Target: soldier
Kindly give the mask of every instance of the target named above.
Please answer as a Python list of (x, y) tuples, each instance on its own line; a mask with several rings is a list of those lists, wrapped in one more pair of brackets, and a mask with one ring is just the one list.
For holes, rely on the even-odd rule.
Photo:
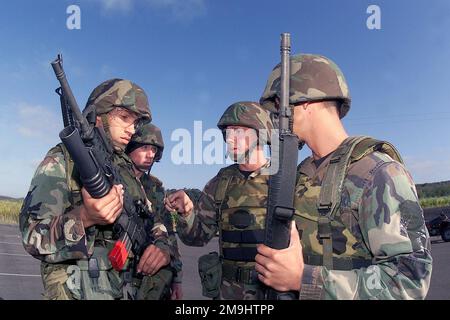
[[(142, 184), (149, 200), (151, 203), (152, 211), (160, 217), (168, 231), (171, 254), (171, 262), (172, 270), (166, 270), (168, 283), (165, 291), (170, 294), (172, 300), (182, 300), (182, 263), (175, 233), (173, 221), (171, 213), (165, 209), (164, 204), (165, 190), (161, 181), (156, 177), (150, 173), (153, 164), (161, 160), (164, 148), (164, 143), (160, 129), (154, 125), (149, 123), (140, 127), (133, 136), (130, 142), (127, 146), (126, 151), (133, 163), (133, 169), (136, 176)], [(151, 299), (154, 294), (147, 294)], [(155, 277), (160, 276), (161, 270)], [(143, 263), (142, 258), (139, 267)], [(154, 291), (150, 289), (149, 293)]]
[[(291, 57), (290, 106), (293, 112), (293, 131), (312, 151), (312, 155), (299, 164), (294, 206), (296, 210), (289, 249), (275, 250), (263, 245), (258, 246), (256, 269), (262, 282), (280, 291), (298, 291), (301, 299), (424, 299), (429, 288), (432, 266), (429, 237), (413, 180), (403, 164), (399, 154), (391, 144), (366, 137), (348, 137), (341, 120), (350, 109), (350, 95), (344, 76), (336, 64), (326, 57), (304, 54)], [(264, 108), (277, 114), (280, 91), (280, 64), (272, 71), (260, 101)]]
[[(140, 123), (151, 120), (150, 110), (146, 94), (142, 88), (128, 80), (114, 79), (104, 82), (94, 89), (89, 98), (85, 109), (86, 113), (95, 112), (97, 127), (103, 128), (107, 139), (114, 149), (114, 160), (127, 185), (115, 185), (106, 196), (100, 199), (94, 199), (81, 187), (78, 173), (68, 152), (64, 145), (60, 143), (49, 151), (37, 169), (20, 213), (20, 228), (25, 249), (36, 258), (42, 261), (41, 270), (46, 299), (116, 299), (134, 297), (137, 288), (131, 278), (134, 270), (128, 269), (120, 272), (114, 271), (107, 256), (115, 242), (112, 238), (112, 224), (121, 213), (123, 206), (123, 188), (128, 188), (133, 196), (146, 203), (145, 193), (142, 188), (132, 176), (132, 163), (124, 153), (125, 148)], [(158, 253), (158, 260), (140, 264), (140, 271), (152, 275), (160, 268), (170, 262), (167, 240), (167, 231), (161, 222), (156, 221), (151, 232), (155, 240), (155, 244), (150, 246), (145, 250)], [(135, 261), (129, 261), (128, 266), (136, 265)]]
[(270, 165), (264, 154), (264, 144), (269, 143), (270, 135), (273, 127), (268, 113), (255, 102), (239, 102), (230, 106), (224, 113), (218, 122), (218, 126), (223, 132), (228, 154), (236, 163), (220, 170), (214, 178), (209, 181), (200, 195), (191, 190), (187, 192), (181, 190), (170, 194), (166, 199), (166, 209), (177, 210), (181, 215), (177, 225), (179, 237), (186, 244), (192, 246), (203, 246), (219, 232), (219, 245), (220, 257), (216, 252), (199, 258), (199, 269), (204, 295), (213, 298), (232, 299), (261, 299), (262, 295), (256, 273), (254, 269), (257, 244), (263, 242), (268, 186), (268, 175), (263, 172)]

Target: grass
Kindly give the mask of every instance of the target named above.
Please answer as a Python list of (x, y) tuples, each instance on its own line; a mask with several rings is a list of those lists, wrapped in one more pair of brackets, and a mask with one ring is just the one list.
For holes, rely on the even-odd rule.
[(433, 197), (420, 199), (420, 203), (422, 207), (423, 208), (442, 207), (446, 206), (450, 206), (450, 196), (446, 196), (442, 197)]
[[(0, 224), (19, 224), (19, 212), (22, 205), (22, 201), (6, 200), (0, 200)], [(439, 207), (450, 206), (450, 196), (446, 196), (444, 197), (433, 197), (420, 199), (420, 203), (423, 208), (428, 208)], [(175, 226), (178, 218), (176, 215), (171, 217)]]
[(22, 201), (6, 200), (0, 200), (0, 223), (3, 224), (18, 224), (19, 222), (19, 215), (20, 209), (22, 205)]

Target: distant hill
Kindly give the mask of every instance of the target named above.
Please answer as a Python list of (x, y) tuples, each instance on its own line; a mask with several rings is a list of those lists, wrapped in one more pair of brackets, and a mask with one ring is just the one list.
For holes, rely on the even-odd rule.
[[(423, 199), (426, 198), (439, 197), (443, 197), (450, 196), (450, 181), (442, 181), (440, 182), (426, 183), (420, 184), (416, 184), (416, 188), (418, 193), (419, 198)], [(21, 201), (24, 199), (22, 198), (14, 198), (6, 196), (0, 196), (0, 200)]]
[(450, 181), (441, 181), (441, 182), (418, 184), (416, 186), (419, 198), (441, 197), (450, 196)]
[(6, 196), (1, 196), (0, 194), (0, 200), (16, 201), (21, 201), (24, 199), (22, 198), (14, 198)]

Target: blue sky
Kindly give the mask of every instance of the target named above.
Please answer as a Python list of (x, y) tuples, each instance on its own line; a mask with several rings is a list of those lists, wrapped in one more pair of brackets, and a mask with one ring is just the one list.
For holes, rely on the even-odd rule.
[[(341, 67), (348, 81), (352, 97), (352, 109), (344, 121), (350, 135), (364, 134), (391, 141), (399, 148), (416, 183), (450, 180), (450, 105), (450, 2), (446, 0), (420, 1), (394, 0), (384, 1), (346, 0), (290, 1), (222, 0), (144, 0), (20, 1), (2, 2), (0, 13), (0, 111), (0, 195), (19, 197), (25, 196), (35, 169), (50, 147), (58, 143), (58, 133), (62, 128), (58, 98), (54, 93), (57, 83), (49, 63), (59, 51), (63, 53), (66, 72), (79, 104), (82, 108), (91, 90), (102, 81), (114, 77), (128, 78), (142, 86), (148, 92), (155, 124), (162, 128), (167, 148), (162, 162), (154, 166), (154, 173), (162, 179), (168, 187), (202, 187), (222, 165), (174, 165), (169, 157), (176, 142), (170, 140), (173, 129), (184, 128), (193, 132), (194, 121), (203, 121), (203, 129), (213, 128), (225, 108), (234, 102), (242, 100), (258, 100), (271, 69), (279, 60), (279, 33), (291, 32), (293, 52), (319, 53), (331, 58)], [(67, 30), (66, 25), (66, 8), (73, 3), (81, 8), (81, 30)], [(377, 4), (381, 10), (381, 30), (369, 30), (366, 26), (367, 6)], [(304, 149), (299, 158), (305, 158), (310, 151)]]

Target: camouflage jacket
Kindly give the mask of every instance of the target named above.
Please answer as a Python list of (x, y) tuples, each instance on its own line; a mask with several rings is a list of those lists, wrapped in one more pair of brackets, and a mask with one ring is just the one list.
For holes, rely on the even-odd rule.
[[(79, 188), (75, 169), (71, 178), (67, 176), (68, 163), (65, 158), (60, 144), (49, 151), (38, 167), (32, 180), (30, 188), (20, 212), (20, 228), (22, 235), (22, 240), (26, 251), (36, 258), (48, 263), (62, 263), (87, 258), (92, 255), (96, 237), (113, 227), (110, 226), (92, 226), (85, 229), (79, 214), (80, 207), (82, 203), (81, 194), (78, 193), (78, 200), (73, 199), (73, 190)], [(156, 220), (151, 232), (157, 246), (167, 251), (167, 233), (163, 224)], [(115, 163), (121, 165), (121, 172), (123, 172), (131, 161), (124, 154), (116, 156)]]
[(302, 243), (305, 265), (299, 299), (424, 299), (429, 288), (432, 266), (429, 236), (424, 223), (423, 212), (419, 204), (414, 182), (404, 166), (384, 153), (375, 151), (350, 164), (344, 183), (341, 195), (341, 204), (332, 222), (333, 258), (353, 258), (371, 261), (370, 266), (345, 270), (329, 270), (318, 263), (307, 264), (307, 257), (324, 254), (322, 244), (318, 237), (318, 216), (317, 201), (324, 176), (331, 159), (331, 154), (317, 168), (311, 156), (299, 164), (295, 206), (296, 210), (295, 219)]
[[(199, 196), (192, 190), (186, 191), (194, 203), (194, 211), (186, 218), (180, 217), (177, 228), (180, 239), (186, 244), (192, 246), (202, 246), (209, 242), (219, 231), (219, 249), (224, 272), (220, 290), (222, 299), (261, 299), (262, 291), (258, 282), (247, 283), (234, 281), (229, 277), (225, 277), (225, 271), (237, 267), (247, 270), (254, 270), (255, 263), (256, 247), (255, 243), (259, 243), (262, 239), (256, 239), (250, 243), (243, 243), (227, 240), (223, 233), (230, 234), (247, 230), (253, 235), (260, 234), (264, 228), (267, 200), (268, 176), (261, 173), (262, 168), (266, 168), (268, 164), (253, 172), (247, 178), (238, 170), (238, 165), (234, 164), (221, 170), (213, 179), (209, 181)], [(242, 215), (243, 210), (246, 216), (250, 213), (252, 222), (249, 227), (233, 227), (232, 216)], [(241, 253), (245, 251), (249, 259), (233, 259), (227, 258), (228, 253), (233, 255), (233, 251)], [(226, 175), (231, 177), (226, 188), (220, 187), (221, 181)], [(218, 196), (220, 192), (224, 193), (221, 203), (218, 203)], [(218, 188), (223, 190), (218, 192)]]
[(161, 181), (151, 174), (144, 174), (140, 179), (152, 207), (152, 211), (156, 213), (159, 217), (160, 221), (163, 221), (168, 233), (168, 239), (171, 258), (171, 266), (175, 269), (177, 273), (173, 281), (177, 283), (182, 283), (182, 264), (181, 257), (174, 228), (174, 221), (171, 213), (165, 208), (164, 204), (165, 190)]

